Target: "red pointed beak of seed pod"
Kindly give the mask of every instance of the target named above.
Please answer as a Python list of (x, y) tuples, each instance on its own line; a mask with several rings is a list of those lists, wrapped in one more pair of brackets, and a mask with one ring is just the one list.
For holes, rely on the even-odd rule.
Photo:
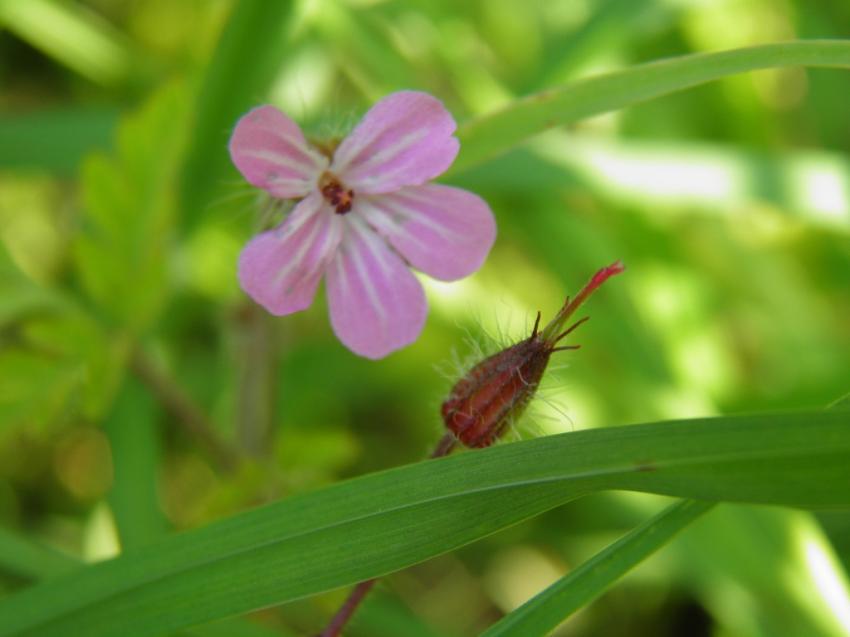
[(542, 330), (541, 335), (547, 341), (554, 342), (563, 331), (565, 323), (586, 300), (604, 283), (612, 276), (622, 273), (625, 269), (622, 261), (618, 260), (610, 265), (600, 269), (572, 300), (568, 298), (563, 307), (547, 326)]
[(519, 416), (534, 394), (553, 352), (565, 349), (574, 349), (578, 346), (556, 347), (557, 342), (587, 319), (582, 319), (564, 331), (563, 325), (582, 303), (611, 276), (623, 272), (624, 266), (619, 260), (596, 273), (573, 300), (568, 299), (557, 315), (542, 331), (538, 332), (539, 313), (533, 332), (529, 337), (481, 361), (456, 383), (441, 410), (446, 427), (467, 447), (483, 447), (491, 445), (503, 434), (511, 421)]

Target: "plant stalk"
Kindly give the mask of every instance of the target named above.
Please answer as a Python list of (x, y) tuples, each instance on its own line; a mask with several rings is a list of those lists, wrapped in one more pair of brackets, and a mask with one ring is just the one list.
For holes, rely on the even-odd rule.
[[(375, 578), (358, 583), (338, 610), (319, 637), (339, 637), (343, 629), (368, 593), (379, 580)], [(438, 442), (434, 450), (430, 455), (431, 459), (445, 456), (451, 453), (458, 444), (457, 438), (450, 432), (446, 432)]]

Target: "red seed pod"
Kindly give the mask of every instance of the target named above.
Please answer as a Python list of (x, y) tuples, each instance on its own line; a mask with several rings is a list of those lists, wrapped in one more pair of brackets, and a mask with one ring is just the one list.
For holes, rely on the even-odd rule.
[(589, 296), (610, 277), (623, 271), (620, 261), (600, 270), (571, 302), (568, 298), (556, 317), (542, 330), (538, 332), (540, 317), (539, 311), (532, 333), (528, 338), (484, 359), (472, 368), (454, 387), (441, 409), (445, 425), (467, 447), (477, 448), (489, 446), (502, 436), (510, 422), (519, 417), (532, 398), (554, 352), (569, 349), (576, 349), (580, 346), (558, 346), (558, 342), (588, 319), (580, 319), (564, 331), (563, 324)]

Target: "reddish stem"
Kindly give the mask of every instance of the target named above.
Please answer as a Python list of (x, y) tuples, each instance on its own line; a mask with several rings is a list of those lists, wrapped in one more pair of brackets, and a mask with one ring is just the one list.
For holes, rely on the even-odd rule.
[(457, 446), (458, 440), (452, 432), (446, 432), (440, 440), (434, 450), (429, 457), (432, 458), (436, 458), (448, 455)]
[[(358, 583), (333, 617), (319, 637), (339, 637), (343, 629), (356, 611), (361, 602), (378, 581), (377, 579), (371, 579)], [(442, 437), (429, 457), (436, 458), (448, 455), (457, 446), (458, 440), (451, 432), (447, 432)]]
[(376, 578), (358, 583), (356, 586), (321, 634), (320, 637), (337, 637), (341, 634), (342, 630), (366, 595), (378, 581)]

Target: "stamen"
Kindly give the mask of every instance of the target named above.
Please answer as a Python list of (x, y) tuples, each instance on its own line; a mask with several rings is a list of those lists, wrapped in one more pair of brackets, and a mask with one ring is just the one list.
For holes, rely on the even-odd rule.
[(346, 188), (336, 176), (329, 172), (325, 172), (319, 179), (319, 189), (324, 197), (334, 209), (337, 214), (345, 214), (351, 211), (353, 203), (354, 191)]

